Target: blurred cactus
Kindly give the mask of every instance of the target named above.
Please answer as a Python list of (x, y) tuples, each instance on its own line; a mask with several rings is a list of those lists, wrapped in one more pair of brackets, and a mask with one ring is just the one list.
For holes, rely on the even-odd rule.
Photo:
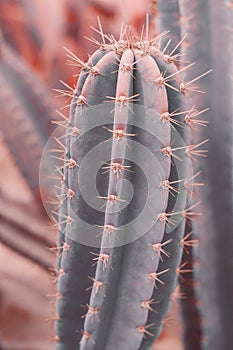
[[(41, 80), (13, 50), (6, 43), (1, 34), (0, 39), (0, 101), (2, 108), (0, 120), (0, 129), (1, 135), (11, 152), (18, 167), (37, 198), (39, 199), (39, 180), (40, 162), (43, 150), (54, 128), (51, 122), (54, 116), (55, 109), (51, 94)], [(47, 177), (46, 181), (47, 169), (41, 167), (41, 175), (45, 180), (44, 184), (45, 188), (41, 188), (42, 191), (47, 192), (51, 183)]]
[[(200, 236), (199, 263), (200, 268), (196, 271), (200, 286), (196, 291), (201, 304), (200, 311), (202, 318), (202, 348), (206, 350), (232, 349), (232, 339), (233, 303), (232, 299), (233, 287), (233, 280), (232, 276), (233, 266), (232, 254), (233, 246), (232, 234), (233, 230), (233, 203), (232, 199), (233, 185), (232, 143), (233, 137), (232, 100), (233, 93), (232, 72), (232, 1), (217, 1), (213, 0), (201, 1), (180, 0), (181, 21), (183, 34), (188, 31), (189, 35), (184, 42), (182, 50), (186, 55), (187, 60), (197, 61), (203, 70), (214, 69), (206, 80), (201, 81), (198, 88), (207, 93), (194, 96), (192, 103), (203, 107), (207, 105), (210, 109), (208, 115), (209, 126), (201, 130), (202, 137), (210, 139), (208, 157), (205, 163), (199, 162), (198, 166), (202, 169), (202, 180), (205, 184), (205, 188), (196, 193), (195, 197), (202, 201), (202, 216), (195, 224), (193, 228), (195, 234)], [(187, 72), (186, 79), (192, 80), (195, 75), (195, 65), (192, 72)], [(192, 142), (196, 142), (195, 135), (192, 135)], [(188, 47), (193, 47), (193, 50), (188, 50)]]
[[(145, 28), (145, 38), (138, 39), (131, 31), (122, 33), (118, 42), (114, 37), (103, 34), (100, 24), (99, 33), (102, 39), (97, 50), (87, 64), (69, 52), (69, 56), (81, 70), (76, 88), (60, 92), (72, 98), (70, 120), (67, 129), (63, 165), (59, 168), (64, 169), (62, 176), (61, 208), (58, 214), (59, 219), (58, 270), (58, 291), (56, 333), (57, 349), (77, 349), (79, 341), (81, 350), (92, 349), (150, 349), (154, 341), (161, 333), (163, 319), (166, 315), (176, 286), (178, 276), (187, 272), (181, 263), (185, 230), (185, 220), (197, 215), (195, 208), (198, 203), (189, 207), (187, 193), (191, 190), (193, 177), (188, 170), (191, 165), (189, 159), (203, 154), (207, 151), (199, 149), (206, 141), (195, 145), (181, 144), (193, 124), (191, 115), (194, 110), (186, 110), (186, 102), (190, 85), (182, 82), (182, 72), (192, 68), (192, 63), (178, 71), (173, 62), (177, 56), (163, 54), (158, 48), (160, 37), (148, 40), (148, 27)], [(91, 162), (80, 165), (92, 148), (101, 144), (108, 145), (110, 151), (108, 161), (104, 166), (100, 162), (96, 180), (99, 197), (106, 205), (104, 211), (92, 208), (88, 205), (83, 197), (82, 185), (86, 193), (92, 191), (88, 185), (88, 176), (96, 172)], [(139, 236), (135, 235), (137, 224), (133, 224), (130, 230), (126, 224), (138, 216), (146, 202), (147, 195), (152, 196), (148, 219), (153, 221), (151, 228), (141, 232)], [(142, 163), (147, 170), (149, 163), (157, 183), (151, 194), (150, 177), (146, 183), (138, 165)], [(136, 144), (141, 144), (149, 150), (159, 162), (162, 170), (156, 170), (154, 161), (137, 151)], [(133, 184), (134, 192), (132, 200), (127, 201), (127, 188), (118, 185), (119, 178), (128, 180)], [(97, 236), (91, 228), (96, 225), (101, 229)], [(95, 124), (105, 113), (107, 116), (103, 122)], [(143, 128), (136, 122), (139, 113)], [(85, 227), (81, 222), (89, 222), (89, 231)], [(121, 211), (119, 206), (124, 203), (128, 204)], [(99, 114), (98, 106), (105, 107)], [(148, 111), (155, 116), (151, 121)], [(88, 118), (88, 112), (94, 119)], [(173, 230), (167, 230), (174, 224)], [(179, 171), (183, 174), (179, 178)]]
[(161, 34), (163, 32), (169, 31), (169, 44), (168, 46), (166, 35), (162, 41), (162, 45), (168, 49), (175, 54), (179, 54), (180, 48), (179, 43), (181, 39), (180, 18), (179, 19), (180, 14), (179, 9), (179, 0), (158, 0), (157, 2), (158, 10), (158, 14), (154, 21), (158, 22), (158, 30)]

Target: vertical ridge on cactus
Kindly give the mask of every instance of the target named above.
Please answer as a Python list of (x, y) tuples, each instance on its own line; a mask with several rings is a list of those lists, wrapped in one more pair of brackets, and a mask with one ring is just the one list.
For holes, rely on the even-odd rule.
[[(64, 159), (64, 187), (72, 191), (73, 197), (64, 196), (66, 204), (59, 213), (60, 225), (60, 239), (65, 239), (58, 263), (61, 272), (58, 282), (58, 291), (61, 296), (57, 302), (57, 311), (60, 319), (56, 321), (57, 349), (72, 349), (91, 350), (98, 349), (113, 350), (118, 348), (130, 350), (140, 349), (149, 349), (161, 332), (163, 319), (166, 315), (177, 283), (177, 274), (182, 256), (182, 241), (185, 231), (185, 219), (192, 216), (190, 210), (198, 204), (189, 205), (185, 182), (189, 181), (190, 158), (195, 151), (197, 156), (203, 153), (194, 150), (203, 144), (187, 145), (185, 141), (187, 133), (185, 122), (185, 114), (193, 112), (186, 110), (186, 87), (182, 80), (182, 72), (192, 68), (192, 63), (179, 71), (172, 62), (168, 62), (158, 47), (156, 39), (149, 39), (146, 32), (145, 38), (139, 38), (130, 30), (122, 32), (118, 41), (110, 35), (104, 34), (100, 25), (101, 44), (94, 38), (100, 49), (89, 60), (92, 64), (83, 66), (71, 103), (70, 126), (67, 130), (66, 139), (67, 152)], [(148, 200), (150, 205), (146, 207), (150, 226), (145, 228), (139, 219)], [(101, 151), (90, 161), (86, 160), (97, 146)], [(73, 126), (80, 131), (80, 135), (73, 138), (69, 135)], [(129, 198), (129, 187), (124, 184), (132, 183), (134, 192)], [(104, 158), (104, 150), (108, 150), (108, 159)], [(99, 200), (99, 207), (91, 206)], [(152, 177), (155, 185), (150, 187)], [(96, 169), (95, 161), (100, 161)], [(90, 179), (96, 183), (95, 189)], [(95, 234), (98, 226), (99, 233)]]

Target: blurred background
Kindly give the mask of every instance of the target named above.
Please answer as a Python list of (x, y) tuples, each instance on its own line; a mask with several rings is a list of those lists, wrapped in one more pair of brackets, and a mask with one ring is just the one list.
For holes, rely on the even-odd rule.
[[(65, 47), (85, 61), (95, 48), (92, 42), (83, 37), (96, 37), (96, 33), (89, 27), (97, 25), (97, 16), (99, 16), (105, 32), (118, 36), (122, 22), (133, 25), (139, 32), (145, 20), (145, 16), (151, 5), (149, 0), (126, 1), (100, 0), (0, 0), (0, 350), (49, 350), (54, 348), (54, 334), (53, 327), (55, 311), (55, 264), (56, 256), (50, 248), (54, 247), (56, 240), (56, 231), (52, 226), (42, 203), (39, 188), (39, 169), (42, 153), (48, 139), (56, 126), (50, 122), (58, 119), (57, 111), (64, 105), (66, 100), (58, 96), (54, 89), (63, 89), (60, 79), (72, 87), (77, 80), (73, 76), (76, 72), (76, 67), (66, 64), (67, 58)], [(177, 314), (177, 307), (174, 303), (162, 334), (154, 349), (182, 349), (180, 339), (181, 330)], [(50, 181), (48, 178), (40, 185), (44, 201), (49, 201)], [(65, 118), (68, 114), (68, 108), (61, 111)], [(47, 170), (42, 167), (41, 173), (45, 176)]]

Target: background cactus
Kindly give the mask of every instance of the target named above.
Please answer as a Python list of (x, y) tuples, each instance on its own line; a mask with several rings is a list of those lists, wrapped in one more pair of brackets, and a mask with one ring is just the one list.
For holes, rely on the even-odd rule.
[[(40, 199), (39, 180), (39, 176), (40, 162), (43, 150), (50, 135), (55, 128), (51, 121), (54, 115), (54, 104), (51, 95), (40, 79), (6, 43), (0, 32), (0, 80), (1, 90), (0, 97), (2, 108), (0, 120), (0, 129), (1, 135), (12, 153), (16, 163), (27, 181), (28, 185), (33, 191), (36, 197)], [(41, 169), (41, 175), (46, 183), (41, 182), (41, 190), (48, 191), (48, 186), (47, 169)], [(25, 157), (25, 150), (27, 150), (27, 154)]]
[[(171, 53), (173, 49), (174, 50), (173, 54), (179, 54), (180, 48), (179, 43), (181, 39), (180, 18), (179, 4), (179, 0), (171, 0), (173, 1), (168, 0), (162, 1), (164, 0), (157, 0), (158, 11), (158, 15), (153, 20), (158, 23), (158, 32), (160, 33), (164, 32), (169, 31), (170, 44), (168, 47)], [(168, 41), (166, 35), (161, 42), (164, 48)], [(179, 59), (176, 61), (179, 62)], [(176, 48), (177, 45), (179, 46)]]
[[(80, 341), (80, 349), (114, 349), (120, 346), (123, 349), (149, 349), (161, 331), (162, 321), (167, 313), (171, 298), (176, 286), (177, 276), (187, 272), (180, 264), (183, 250), (182, 241), (184, 237), (186, 219), (192, 219), (191, 211), (196, 205), (188, 207), (187, 192), (192, 186), (192, 176), (187, 172), (191, 165), (189, 159), (206, 151), (197, 149), (199, 145), (186, 145), (180, 143), (188, 132), (189, 124), (185, 116), (193, 110), (187, 111), (185, 106), (187, 94), (186, 87), (183, 83), (181, 73), (192, 67), (192, 63), (178, 71), (173, 63), (173, 56), (163, 54), (156, 46), (160, 38), (149, 40), (147, 35), (138, 41), (132, 32), (126, 32), (117, 42), (113, 37), (103, 34), (101, 26), (99, 32), (102, 39), (98, 49), (86, 64), (73, 56), (74, 62), (80, 66), (81, 72), (76, 88), (67, 90), (66, 94), (73, 98), (71, 104), (70, 122), (66, 136), (65, 155), (61, 168), (65, 169), (63, 181), (65, 185), (61, 194), (63, 201), (59, 215), (60, 224), (59, 237), (57, 322), (56, 323), (58, 349), (72, 349), (77, 347)], [(106, 208), (102, 213), (90, 207), (85, 201), (83, 194), (91, 189), (88, 184), (88, 175), (95, 172), (90, 161), (78, 167), (90, 150), (100, 144), (108, 144), (110, 153), (107, 164), (99, 166), (96, 180), (98, 193), (101, 199), (107, 201)], [(156, 188), (152, 194), (143, 181), (143, 177), (136, 165), (141, 163), (153, 166), (153, 161), (136, 151), (135, 141), (145, 146), (153, 154), (156, 149), (156, 154), (162, 169), (162, 182), (160, 171), (156, 170), (152, 175), (157, 179)], [(127, 226), (127, 222), (137, 217), (146, 201), (146, 195), (153, 197), (149, 217), (153, 223), (152, 227), (136, 237), (137, 225), (133, 224), (130, 232)], [(127, 202), (127, 188), (117, 187), (119, 174), (133, 183), (134, 191), (133, 200), (121, 211), (112, 212), (112, 206)], [(138, 127), (135, 123), (140, 105), (156, 114), (153, 122), (147, 112), (140, 113), (145, 128)], [(106, 107), (103, 114), (108, 114), (100, 124), (90, 124), (102, 117), (98, 112), (98, 104)], [(101, 228), (96, 242), (95, 230), (90, 230), (93, 225)], [(182, 178), (177, 177), (179, 172), (174, 163), (181, 158), (179, 169), (182, 174)], [(174, 229), (166, 233), (166, 223), (169, 227), (175, 223)], [(88, 110), (93, 111), (94, 119), (88, 118)], [(74, 128), (80, 132), (80, 136), (71, 134)], [(90, 224), (88, 231), (80, 219)], [(87, 308), (86, 314), (81, 310)], [(152, 137), (153, 132), (158, 139)], [(134, 159), (134, 163), (127, 160)], [(174, 209), (178, 201), (178, 208)]]
[[(210, 138), (208, 158), (206, 163), (200, 161), (198, 165), (202, 171), (202, 181), (206, 186), (195, 195), (203, 202), (201, 210), (203, 214), (194, 226), (194, 231), (200, 237), (199, 262), (200, 267), (196, 272), (201, 286), (195, 290), (200, 301), (200, 312), (202, 319), (202, 349), (230, 349), (232, 345), (232, 334), (231, 327), (233, 314), (232, 313), (233, 308), (232, 301), (233, 283), (232, 278), (226, 278), (232, 273), (233, 263), (231, 256), (232, 246), (233, 213), (232, 202), (232, 132), (233, 128), (232, 117), (232, 1), (192, 1), (180, 0), (180, 7), (182, 22), (181, 31), (191, 33), (186, 39), (182, 50), (186, 53), (186, 60), (198, 61), (203, 70), (213, 69), (212, 73), (204, 80), (198, 83), (200, 90), (207, 91), (205, 95), (194, 96), (192, 103), (204, 107), (209, 106), (208, 118), (209, 126), (201, 129), (202, 138)], [(186, 79), (190, 80), (195, 74), (195, 66), (192, 73), (187, 72)], [(195, 47), (195, 50), (186, 50), (190, 46)], [(195, 133), (191, 139), (195, 142)]]

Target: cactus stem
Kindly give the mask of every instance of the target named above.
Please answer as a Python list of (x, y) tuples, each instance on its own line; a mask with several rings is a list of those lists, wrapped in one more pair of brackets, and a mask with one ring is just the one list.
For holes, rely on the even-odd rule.
[(168, 257), (170, 257), (171, 253), (167, 251), (164, 249), (163, 248), (163, 247), (173, 241), (171, 240), (173, 239), (170, 239), (162, 243), (154, 243), (152, 246), (153, 250), (157, 253), (158, 253), (160, 259), (163, 263), (163, 259), (162, 254), (163, 254)]
[(169, 268), (164, 270), (163, 271), (150, 273), (149, 272), (148, 277), (151, 281), (153, 281), (154, 286), (157, 290), (157, 286), (156, 282), (158, 282), (163, 285), (166, 284), (158, 277), (161, 275), (169, 271), (170, 270)]
[(152, 333), (147, 329), (154, 326), (155, 324), (153, 323), (151, 324), (139, 326), (138, 325), (137, 330), (139, 333), (143, 333), (143, 337), (146, 337), (146, 335), (153, 336), (153, 333)]

